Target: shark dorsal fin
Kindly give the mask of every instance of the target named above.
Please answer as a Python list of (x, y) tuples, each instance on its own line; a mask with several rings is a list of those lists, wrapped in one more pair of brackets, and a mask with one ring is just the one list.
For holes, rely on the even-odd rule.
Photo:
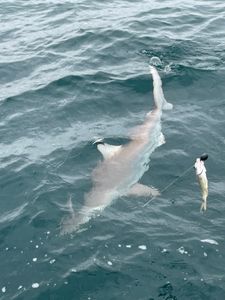
[(104, 158), (104, 159), (108, 159), (115, 155), (121, 148), (123, 146), (119, 145), (121, 146), (112, 145), (105, 143), (99, 143), (97, 146), (98, 150), (100, 151)]

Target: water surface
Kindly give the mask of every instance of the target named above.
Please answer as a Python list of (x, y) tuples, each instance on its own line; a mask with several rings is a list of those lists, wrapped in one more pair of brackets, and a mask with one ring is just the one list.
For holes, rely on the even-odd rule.
[[(224, 254), (225, 250), (224, 233), (225, 223), (224, 138), (225, 118), (225, 35), (224, 31), (225, 5), (223, 1), (117, 1), (37, 1), (0, 1), (0, 222), (0, 299), (127, 299), (132, 300), (225, 299)], [(90, 221), (83, 232), (65, 236), (59, 236), (59, 222), (66, 214), (65, 205), (70, 194), (76, 210), (82, 206), (84, 194), (91, 188), (91, 173), (101, 157), (91, 142), (97, 137), (104, 137), (109, 142), (117, 144), (127, 142), (131, 128), (141, 123), (145, 115), (152, 107), (152, 81), (148, 68), (149, 62), (156, 63), (161, 75), (166, 98), (174, 104), (174, 110), (164, 113), (162, 125), (167, 143), (155, 151), (151, 157), (150, 167), (140, 182), (166, 191), (144, 208), (145, 198), (123, 197), (114, 202), (98, 217)], [(194, 163), (195, 158), (206, 151), (210, 156), (206, 163), (209, 181), (208, 211), (200, 215), (200, 193), (193, 170), (180, 178), (178, 177)], [(175, 184), (165, 190), (166, 186), (176, 179)]]

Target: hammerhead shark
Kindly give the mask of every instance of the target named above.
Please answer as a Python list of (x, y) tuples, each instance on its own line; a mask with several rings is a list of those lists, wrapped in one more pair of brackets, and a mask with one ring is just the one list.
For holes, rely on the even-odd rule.
[(111, 145), (106, 143), (102, 140), (98, 140), (94, 143), (102, 154), (103, 158), (92, 172), (92, 188), (84, 197), (84, 204), (82, 209), (78, 212), (74, 212), (71, 197), (69, 198), (68, 203), (69, 216), (64, 217), (61, 223), (61, 234), (71, 233), (79, 229), (82, 225), (86, 223), (94, 216), (101, 211), (107, 206), (111, 204), (114, 199), (127, 195), (138, 196), (156, 196), (160, 194), (157, 189), (138, 183), (143, 174), (148, 170), (149, 166), (150, 156), (156, 148), (165, 143), (165, 139), (161, 129), (161, 118), (163, 109), (172, 109), (173, 105), (167, 102), (164, 96), (161, 79), (155, 67), (150, 66), (150, 73), (152, 74), (153, 84), (154, 108), (147, 114), (144, 123), (136, 127), (131, 131), (130, 140), (126, 145)]

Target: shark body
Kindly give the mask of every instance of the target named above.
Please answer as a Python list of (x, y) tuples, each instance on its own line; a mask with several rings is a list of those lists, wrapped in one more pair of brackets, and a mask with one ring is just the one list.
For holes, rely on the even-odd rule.
[(130, 142), (122, 146), (109, 145), (101, 141), (96, 142), (97, 148), (103, 154), (103, 159), (92, 172), (92, 189), (84, 196), (84, 206), (77, 214), (73, 210), (72, 202), (70, 197), (68, 204), (70, 215), (62, 220), (61, 225), (61, 234), (70, 233), (80, 228), (81, 225), (87, 222), (90, 218), (110, 204), (115, 199), (121, 196), (127, 195), (148, 196), (156, 196), (160, 193), (155, 189), (138, 183), (139, 180), (149, 167), (150, 156), (156, 148), (165, 143), (164, 137), (161, 131), (161, 118), (163, 109), (172, 109), (172, 104), (168, 103), (165, 99), (162, 88), (162, 83), (159, 75), (157, 71), (154, 67), (150, 66), (150, 70), (153, 80), (153, 85), (154, 107), (151, 111), (147, 113), (144, 123), (134, 128), (130, 137)]

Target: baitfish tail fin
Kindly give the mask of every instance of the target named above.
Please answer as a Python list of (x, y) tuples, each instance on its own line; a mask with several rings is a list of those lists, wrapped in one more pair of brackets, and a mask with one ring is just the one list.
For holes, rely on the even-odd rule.
[(203, 200), (201, 204), (200, 211), (201, 212), (208, 210), (207, 209), (207, 200)]
[(206, 211), (207, 209), (207, 201), (208, 191), (204, 190), (202, 194), (202, 201), (200, 209), (200, 212)]
[(152, 66), (148, 66), (150, 67), (150, 73), (152, 74), (153, 80), (153, 92), (155, 104), (156, 107), (160, 109), (166, 110), (170, 110), (174, 107), (173, 106), (171, 103), (167, 102), (164, 96), (163, 90), (162, 87), (162, 82), (157, 70), (156, 69), (156, 68)]

